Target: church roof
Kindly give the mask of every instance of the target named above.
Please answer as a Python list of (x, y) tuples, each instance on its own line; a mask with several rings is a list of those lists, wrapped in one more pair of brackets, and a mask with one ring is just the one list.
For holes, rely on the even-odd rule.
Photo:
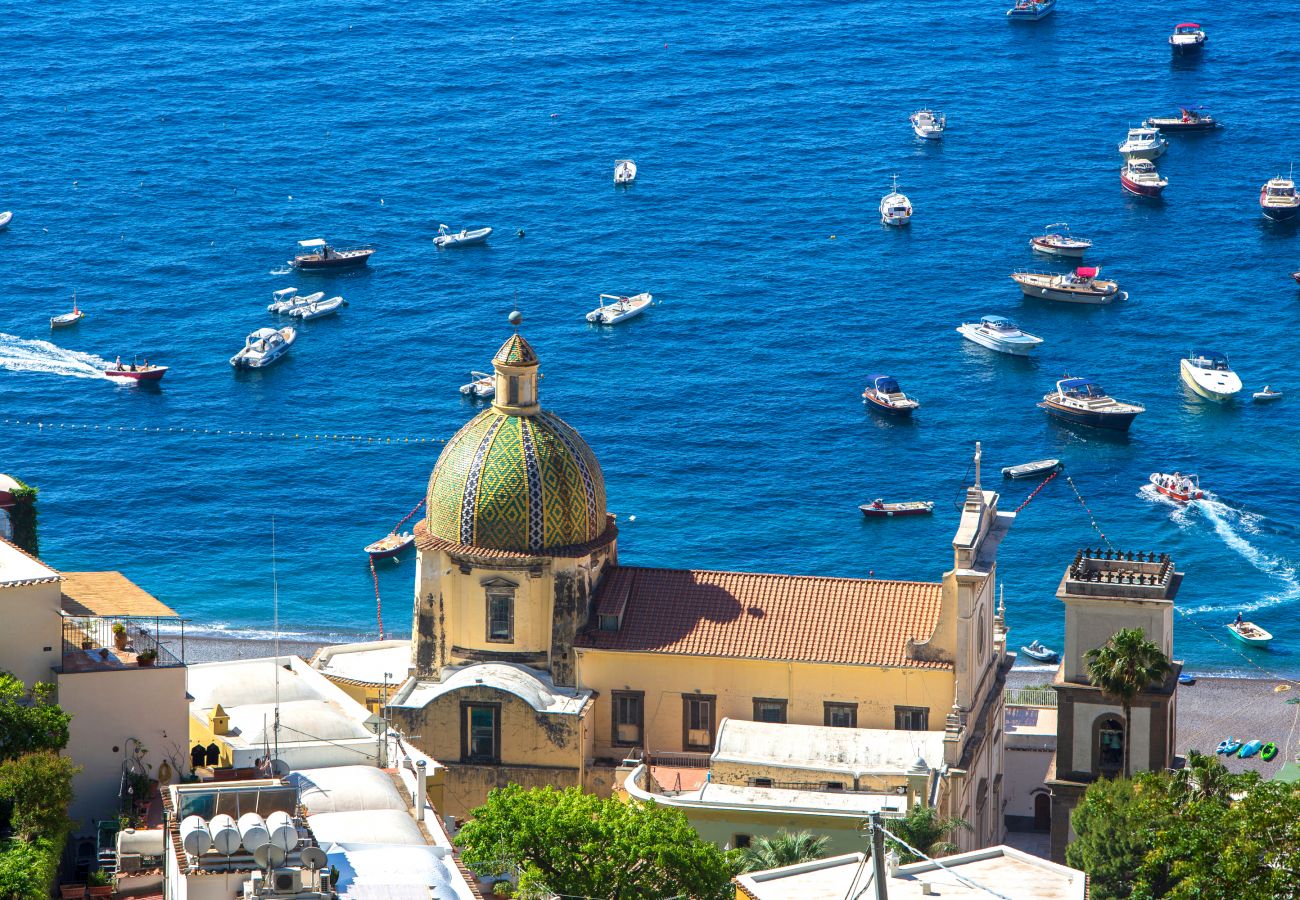
[[(909, 658), (906, 651), (908, 639), (929, 639), (938, 623), (941, 603), (941, 584), (932, 583), (615, 566), (607, 570), (597, 592), (594, 626), (578, 637), (579, 647), (618, 651), (937, 669), (951, 669), (952, 663)], [(618, 630), (599, 630), (598, 623), (618, 619)]]
[(523, 365), (537, 363), (538, 357), (529, 343), (520, 335), (516, 332), (499, 348), (492, 361), (512, 365)]

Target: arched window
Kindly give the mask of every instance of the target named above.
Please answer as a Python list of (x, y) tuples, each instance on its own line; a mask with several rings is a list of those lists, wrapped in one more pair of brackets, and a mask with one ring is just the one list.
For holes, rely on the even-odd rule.
[(1103, 774), (1113, 774), (1123, 769), (1125, 747), (1125, 733), (1123, 720), (1115, 716), (1107, 715), (1099, 718), (1095, 725), (1094, 757), (1097, 771)]

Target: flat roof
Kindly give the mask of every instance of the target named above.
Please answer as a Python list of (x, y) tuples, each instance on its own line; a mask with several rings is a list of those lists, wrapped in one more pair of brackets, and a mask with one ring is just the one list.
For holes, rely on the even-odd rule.
[(14, 544), (0, 537), (0, 588), (60, 581), (60, 574)]
[(177, 618), (179, 614), (115, 570), (100, 572), (64, 572), (63, 576), (61, 608), (65, 614), (76, 616), (119, 617), (156, 617)]
[(716, 747), (710, 759), (711, 763), (726, 762), (818, 771), (863, 774), (905, 774), (919, 758), (925, 759), (928, 768), (940, 768), (944, 759), (944, 732), (851, 728), (758, 722), (725, 718), (719, 726)]
[(385, 673), (389, 673), (387, 681), (396, 687), (404, 682), (411, 665), (411, 642), (407, 640), (391, 640), (323, 647), (317, 654), (312, 663), (317, 670), (328, 677), (378, 686), (385, 683)]

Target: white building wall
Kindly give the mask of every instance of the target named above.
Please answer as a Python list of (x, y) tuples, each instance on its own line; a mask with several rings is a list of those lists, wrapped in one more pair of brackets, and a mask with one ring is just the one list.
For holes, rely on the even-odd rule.
[(30, 686), (37, 681), (53, 682), (54, 678), (53, 668), (62, 664), (60, 604), (61, 592), (59, 582), (0, 588), (0, 669), (10, 672)]

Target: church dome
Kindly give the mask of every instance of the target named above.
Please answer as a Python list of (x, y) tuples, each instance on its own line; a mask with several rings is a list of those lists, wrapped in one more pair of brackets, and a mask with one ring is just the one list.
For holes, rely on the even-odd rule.
[(508, 339), (495, 358), (497, 397), (493, 407), (476, 416), (451, 438), (441, 454), (430, 479), (427, 498), (427, 527), (431, 535), (451, 543), (489, 549), (533, 554), (588, 542), (600, 537), (606, 528), (605, 488), (601, 471), (593, 452), (575, 429), (553, 414), (536, 406), (537, 357), (527, 342), (517, 334)]

